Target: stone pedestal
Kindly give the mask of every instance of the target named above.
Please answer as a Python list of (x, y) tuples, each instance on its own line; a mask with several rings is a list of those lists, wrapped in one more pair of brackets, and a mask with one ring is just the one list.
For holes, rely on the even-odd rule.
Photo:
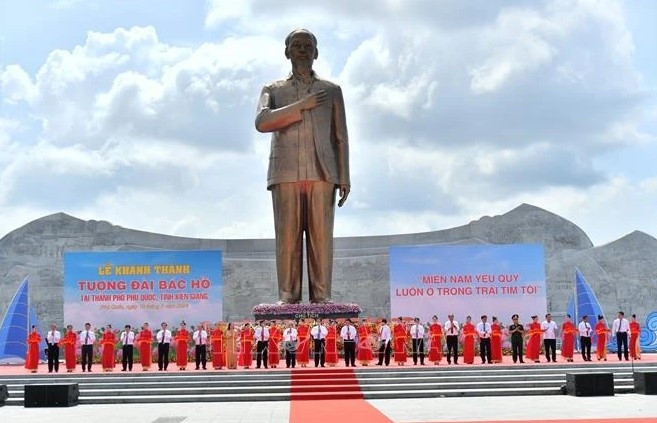
[(252, 310), (255, 320), (296, 320), (326, 318), (326, 319), (353, 318), (357, 318), (363, 309), (357, 304), (349, 303), (332, 303), (330, 304), (261, 304), (254, 306)]

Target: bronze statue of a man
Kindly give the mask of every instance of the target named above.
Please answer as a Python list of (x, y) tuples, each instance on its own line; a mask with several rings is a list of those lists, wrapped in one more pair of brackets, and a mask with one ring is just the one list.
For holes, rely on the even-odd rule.
[(299, 303), (302, 297), (303, 240), (305, 233), (310, 301), (314, 303), (331, 302), (334, 212), (337, 190), (340, 196), (338, 206), (344, 205), (350, 191), (348, 141), (344, 103), (341, 89), (338, 85), (319, 78), (311, 68), (318, 54), (316, 37), (307, 30), (301, 29), (290, 32), (285, 41), (285, 56), (291, 61), (292, 71), (287, 78), (273, 82), (262, 89), (255, 121), (256, 129), (261, 132), (272, 132), (267, 185), (272, 194), (275, 228), (279, 303)]

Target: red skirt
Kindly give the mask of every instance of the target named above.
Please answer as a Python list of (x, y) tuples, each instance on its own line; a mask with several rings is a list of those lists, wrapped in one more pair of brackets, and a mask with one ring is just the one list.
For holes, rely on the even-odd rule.
[(407, 358), (406, 343), (406, 337), (395, 337), (394, 340), (394, 361), (398, 363), (402, 363), (406, 362)]
[(280, 362), (280, 358), (279, 345), (277, 341), (270, 339), (268, 345), (268, 366), (278, 366)]
[(430, 340), (428, 360), (433, 363), (439, 363), (442, 359), (442, 336), (432, 336)]
[(574, 354), (574, 350), (575, 336), (574, 334), (564, 334), (561, 349), (561, 356), (567, 359), (572, 359)]
[(541, 336), (539, 333), (530, 335), (527, 345), (526, 358), (533, 361), (538, 361), (540, 354), (540, 342)]
[(309, 347), (310, 341), (309, 337), (304, 339), (300, 339), (297, 348), (297, 352), (296, 361), (301, 364), (309, 364)]
[(238, 360), (238, 366), (250, 367), (253, 361), (252, 354), (252, 345), (253, 347), (252, 341), (249, 340), (240, 342), (240, 346), (241, 348)]
[(27, 358), (26, 356), (25, 368), (30, 371), (38, 369), (39, 361), (39, 343), (31, 343), (28, 345)]
[(64, 349), (65, 361), (65, 366), (67, 370), (75, 370), (76, 366), (76, 351), (75, 344), (70, 343), (72, 344), (66, 344)]
[(150, 367), (152, 363), (151, 348), (151, 343), (148, 341), (141, 341), (139, 344), (140, 361), (142, 365), (142, 367), (146, 369)]
[(212, 354), (212, 364), (213, 368), (217, 369), (225, 366), (224, 354), (223, 353), (223, 344), (222, 340), (214, 340), (211, 342)]
[(325, 345), (325, 362), (328, 364), (335, 365), (338, 361), (337, 344), (337, 340), (334, 338), (328, 339), (327, 337)]
[(465, 337), (463, 344), (463, 357), (464, 363), (469, 364), (474, 364), (475, 342), (475, 335), (469, 335)]
[(502, 363), (502, 355), (501, 336), (497, 335), (498, 336), (491, 336), (491, 362), (496, 363)]
[(115, 352), (113, 343), (105, 343), (102, 347), (102, 367), (104, 370), (109, 369), (113, 369), (115, 366)]
[(176, 365), (179, 367), (186, 367), (188, 363), (188, 342), (185, 340), (179, 340), (176, 344)]

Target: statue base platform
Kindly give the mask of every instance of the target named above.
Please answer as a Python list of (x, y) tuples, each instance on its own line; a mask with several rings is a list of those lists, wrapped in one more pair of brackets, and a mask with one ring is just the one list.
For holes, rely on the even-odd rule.
[(261, 304), (254, 306), (252, 310), (255, 320), (296, 320), (326, 318), (336, 319), (343, 318), (357, 318), (362, 311), (362, 309), (359, 305), (351, 303), (307, 304), (300, 303), (298, 304)]

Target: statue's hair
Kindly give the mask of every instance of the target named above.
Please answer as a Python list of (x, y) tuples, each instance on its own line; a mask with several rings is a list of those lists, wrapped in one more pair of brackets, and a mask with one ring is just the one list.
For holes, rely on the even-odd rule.
[(315, 47), (317, 47), (317, 40), (314, 34), (308, 30), (306, 29), (296, 29), (289, 33), (285, 39), (285, 43), (286, 51), (289, 47), (290, 43), (293, 36), (299, 33), (303, 33), (308, 34), (311, 38), (313, 42)]

